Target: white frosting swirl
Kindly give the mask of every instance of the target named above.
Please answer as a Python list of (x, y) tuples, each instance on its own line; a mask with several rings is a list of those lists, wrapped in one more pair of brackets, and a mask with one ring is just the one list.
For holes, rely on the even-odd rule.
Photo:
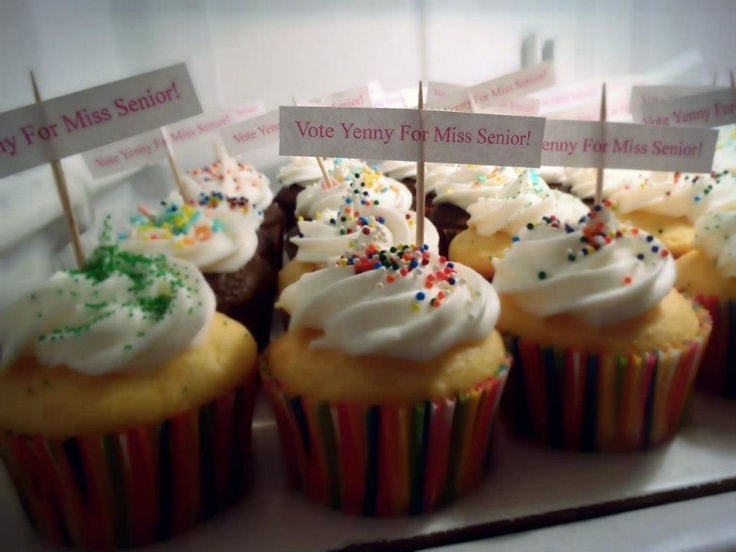
[(713, 170), (718, 171), (730, 171), (736, 169), (736, 125), (727, 125), (719, 128), (719, 133), (713, 160)]
[(481, 198), (495, 195), (502, 186), (514, 181), (517, 177), (517, 173), (512, 167), (466, 166), (453, 173), (448, 181), (435, 185), (434, 190), (436, 194), (432, 204), (450, 203), (465, 210)]
[(695, 245), (706, 253), (712, 259), (724, 278), (736, 278), (736, 211), (714, 211), (703, 216), (696, 221), (695, 228)]
[(167, 254), (192, 263), (204, 272), (211, 273), (235, 272), (243, 267), (255, 254), (258, 243), (257, 230), (262, 219), (252, 209), (245, 213), (226, 208), (210, 209), (200, 208), (184, 203), (179, 193), (173, 192), (163, 204), (159, 213), (147, 212), (147, 216), (132, 217), (130, 227), (119, 235), (121, 248), (132, 253), (141, 254)]
[(237, 161), (230, 157), (225, 157), (222, 161), (218, 161), (209, 166), (191, 170), (183, 177), (184, 195), (187, 200), (196, 201), (201, 193), (220, 192), (228, 198), (245, 198), (257, 209), (262, 211), (269, 207), (274, 197), (269, 180), (264, 174), (259, 172), (251, 165)]
[[(494, 328), (499, 314), (499, 299), (492, 286), (474, 271), (461, 265), (441, 262), (436, 256), (410, 249), (398, 252), (418, 260), (418, 268), (410, 268), (409, 262), (386, 252), (389, 266), (392, 258), (400, 268), (374, 267), (375, 262), (380, 264), (380, 252), (353, 259), (353, 266), (330, 268), (305, 275), (284, 290), (278, 305), (291, 313), (290, 329), (311, 328), (322, 330), (324, 334), (311, 342), (310, 347), (337, 349), (352, 355), (381, 355), (422, 361), (434, 358), (461, 343), (486, 338)], [(429, 263), (422, 265), (423, 254)]]
[[(556, 181), (569, 188), (570, 193), (584, 200), (590, 200), (594, 199), (596, 191), (597, 170), (590, 168), (565, 168), (563, 178)], [(650, 178), (666, 178), (666, 176), (659, 176), (649, 171), (645, 171), (622, 169), (605, 169), (604, 173), (602, 195), (603, 199), (609, 198), (612, 193), (627, 185), (636, 185)], [(661, 173), (666, 175), (673, 173)]]
[[(295, 156), (290, 158), (289, 163), (279, 168), (277, 178), (283, 186), (289, 186), (296, 183), (302, 187), (318, 182), (324, 178), (316, 158), (312, 157)], [(334, 161), (330, 158), (323, 158), (323, 163), (327, 171), (331, 171), (334, 167)]]
[(340, 169), (339, 175), (334, 170), (331, 174), (333, 180), (329, 185), (321, 181), (305, 188), (297, 195), (295, 213), (297, 217), (303, 217), (307, 219), (317, 219), (321, 217), (334, 215), (340, 208), (346, 195), (350, 192), (351, 186), (361, 186), (361, 201), (406, 211), (410, 209), (413, 197), (409, 189), (403, 184), (393, 179), (376, 172), (364, 165), (343, 170), (346, 163), (336, 164), (336, 169)]
[(551, 190), (542, 179), (529, 170), (524, 170), (516, 179), (498, 190), (495, 196), (481, 199), (467, 208), (469, 215), (468, 226), (474, 228), (481, 235), (490, 236), (502, 231), (510, 235), (516, 234), (528, 224), (539, 222), (544, 217), (554, 217), (565, 222), (575, 222), (587, 213), (588, 209), (582, 201), (568, 194)]
[(4, 310), (0, 319), (0, 341), (3, 350), (2, 367), (7, 366), (20, 356), (33, 354), (40, 364), (51, 367), (63, 365), (87, 374), (102, 374), (115, 371), (135, 371), (153, 368), (197, 341), (200, 335), (209, 324), (215, 311), (215, 297), (199, 270), (192, 264), (165, 256), (142, 256), (122, 252), (115, 246), (102, 246), (93, 253), (84, 271), (67, 270), (55, 273), (47, 284)]
[(504, 257), (494, 259), (495, 272), (494, 285), (499, 292), (509, 294), (520, 308), (537, 317), (546, 317), (562, 313), (568, 313), (592, 326), (598, 327), (622, 321), (643, 313), (661, 301), (672, 288), (675, 278), (675, 265), (671, 256), (654, 237), (634, 228), (618, 224), (612, 212), (606, 207), (598, 206), (576, 226), (553, 222), (543, 223), (530, 229), (524, 229)]
[[(299, 235), (291, 240), (298, 248), (295, 258), (300, 262), (313, 263), (326, 267), (334, 264), (341, 255), (358, 250), (362, 251), (371, 243), (382, 249), (403, 244), (415, 243), (416, 234), (416, 213), (411, 211), (402, 211), (381, 207), (370, 206), (361, 208), (359, 212), (345, 213), (344, 208), (335, 217), (328, 219), (324, 217), (317, 221), (299, 221)], [(437, 230), (429, 220), (424, 221), (424, 242), (433, 253), (438, 251), (439, 236)]]

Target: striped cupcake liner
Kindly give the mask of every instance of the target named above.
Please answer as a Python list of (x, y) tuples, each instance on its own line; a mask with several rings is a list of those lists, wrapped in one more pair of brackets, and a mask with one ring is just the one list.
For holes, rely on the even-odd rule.
[(302, 488), (311, 499), (337, 510), (356, 515), (390, 517), (424, 513), (451, 502), (476, 486), (485, 474), (491, 450), (493, 423), (508, 371), (505, 367), (500, 376), (487, 379), (468, 391), (446, 399), (406, 405), (383, 405), (371, 406), (320, 401), (301, 396), (289, 396), (270, 374), (267, 366), (261, 366), (264, 385), (274, 410), (288, 472), (294, 485)]
[(134, 547), (161, 541), (213, 516), (219, 510), (243, 495), (250, 481), (250, 450), (252, 413), (257, 384), (257, 371), (247, 381), (222, 397), (201, 407), (167, 419), (157, 424), (99, 436), (84, 436), (60, 439), (18, 434), (3, 434), (0, 438), (0, 453), (27, 516), (42, 538), (64, 545), (85, 549), (109, 549)]
[(694, 300), (707, 309), (713, 321), (713, 330), (704, 354), (700, 369), (695, 382), (696, 387), (725, 397), (736, 398), (736, 301), (713, 296), (695, 295)]
[(711, 320), (704, 308), (695, 307), (701, 324), (698, 336), (677, 348), (653, 351), (643, 354), (587, 354), (576, 351), (545, 347), (516, 336), (507, 336), (507, 347), (513, 357), (514, 368), (511, 372), (502, 408), (504, 417), (517, 432), (530, 436), (548, 445), (572, 450), (593, 452), (642, 450), (672, 438), (677, 430), (711, 331)]

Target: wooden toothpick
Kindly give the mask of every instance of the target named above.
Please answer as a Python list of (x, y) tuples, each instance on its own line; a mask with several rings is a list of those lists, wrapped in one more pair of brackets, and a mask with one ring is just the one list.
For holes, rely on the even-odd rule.
[[(417, 175), (415, 188), (416, 208), (416, 245), (420, 247), (424, 244), (424, 228), (425, 206), (425, 172), (424, 149), (424, 142), (422, 142), (419, 158), (417, 162)], [(421, 120), (421, 113), (423, 109), (423, 97), (422, 82), (420, 79), (418, 90), (418, 102), (417, 104)]]
[(730, 70), (729, 72), (730, 78), (730, 82), (731, 88), (736, 88), (736, 77), (733, 70)]
[[(51, 160), (51, 166), (63, 212), (70, 235), (76, 261), (79, 269), (84, 269), (86, 262), (85, 256), (81, 241), (78, 224), (73, 209), (67, 186), (63, 169), (59, 160)], [(30, 76), (35, 102), (39, 104), (42, 100), (35, 78), (34, 74), (31, 70)]]
[(185, 194), (182, 176), (174, 155), (171, 138), (168, 130), (164, 127), (160, 127), (160, 130), (163, 136), (167, 151), (167, 157), (169, 165), (174, 177), (177, 188), (180, 194), (185, 201), (188, 199)]
[[(598, 166), (596, 172), (595, 203), (596, 206), (602, 202), (603, 189), (604, 171), (603, 166)], [(606, 121), (607, 117), (606, 108), (606, 83), (603, 82), (600, 106), (600, 120), (602, 123)]]

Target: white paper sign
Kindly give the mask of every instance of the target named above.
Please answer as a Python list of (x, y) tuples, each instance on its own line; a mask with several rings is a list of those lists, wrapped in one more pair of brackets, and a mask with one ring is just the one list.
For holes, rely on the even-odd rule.
[(459, 91), (452, 92), (440, 97), (436, 97), (434, 100), (425, 102), (424, 107), (427, 110), (442, 110), (456, 112), (464, 112), (468, 113), (473, 111), (474, 105), (471, 95), (467, 89), (461, 88)]
[(479, 110), (478, 112), (497, 114), (528, 116), (535, 116), (539, 114), (540, 106), (540, 100), (533, 98), (516, 98), (510, 100), (498, 103)]
[(480, 109), (493, 105), (497, 103), (524, 96), (555, 85), (556, 81), (554, 66), (552, 62), (544, 62), (504, 76), (473, 86), (468, 89), (476, 105)]
[[(166, 144), (159, 128), (151, 131), (83, 153), (82, 157), (93, 178), (100, 178), (153, 163), (165, 157), (167, 152)], [(166, 126), (171, 141), (175, 144), (199, 140), (213, 139), (221, 128), (255, 115), (263, 113), (265, 109), (261, 101), (201, 114)]]
[(428, 103), (441, 99), (450, 94), (463, 90), (465, 87), (459, 85), (434, 81), (428, 81), (426, 88), (426, 103)]
[(180, 64), (159, 70), (114, 82), (3, 113), (0, 120), (0, 178), (53, 160), (59, 159), (135, 135), (202, 112), (185, 64)]
[(723, 89), (725, 87), (717, 86), (681, 86), (669, 85), (637, 86), (632, 87), (630, 103), (632, 107), (644, 103), (650, 103), (691, 96)]
[(280, 107), (281, 136), (280, 141), (280, 155), (326, 156), (417, 161), (423, 156), (425, 161), (442, 162), (497, 164), (531, 167), (539, 167), (545, 120), (541, 118), (459, 113), (426, 110), (361, 108), (339, 109), (312, 107)]
[(371, 91), (368, 84), (356, 88), (331, 94), (322, 98), (320, 102), (320, 106), (331, 107), (368, 107), (372, 106)]
[(546, 125), (543, 145), (542, 164), (557, 166), (618, 168), (696, 172), (709, 172), (711, 168), (718, 132), (713, 130), (678, 128), (663, 129), (649, 126), (624, 123), (612, 123), (548, 120)]
[(254, 150), (279, 140), (279, 112), (274, 110), (254, 118), (249, 119), (222, 129), (220, 131), (220, 137), (227, 150), (233, 155), (237, 155)]
[(736, 123), (736, 88), (727, 88), (701, 94), (657, 102), (639, 104), (632, 107), (634, 120), (649, 125), (691, 127), (710, 127), (721, 126)]

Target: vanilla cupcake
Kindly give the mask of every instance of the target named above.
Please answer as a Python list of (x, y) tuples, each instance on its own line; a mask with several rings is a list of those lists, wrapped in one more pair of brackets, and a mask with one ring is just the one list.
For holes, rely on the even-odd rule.
[(595, 207), (578, 225), (547, 221), (521, 231), (504, 258), (496, 259), (494, 283), (502, 300), (498, 326), (514, 356), (514, 371), (509, 386), (508, 412), (513, 425), (550, 445), (586, 451), (614, 451), (643, 449), (671, 438), (678, 429), (685, 401), (690, 392), (712, 326), (707, 312), (673, 289), (676, 272), (674, 260), (658, 240), (639, 229), (618, 223), (608, 205)]
[(469, 216), (467, 211), (468, 207), (482, 198), (496, 194), (500, 188), (516, 179), (518, 175), (516, 170), (510, 167), (483, 166), (477, 165), (460, 166), (445, 180), (434, 185), (432, 189), (434, 193), (430, 218), (440, 234), (440, 252), (444, 255), (448, 254), (450, 241), (460, 232), (466, 229)]
[(736, 211), (715, 211), (699, 218), (695, 226), (695, 244), (694, 249), (677, 259), (677, 275), (676, 286), (687, 295), (691, 296), (708, 310), (713, 320), (713, 331), (696, 382), (697, 387), (728, 397), (736, 397), (736, 353), (734, 346), (736, 337)]
[(467, 229), (460, 232), (450, 243), (448, 256), (450, 260), (462, 263), (476, 270), (488, 280), (492, 280), (495, 270), (493, 260), (503, 256), (505, 252), (512, 244), (512, 238), (529, 225), (533, 225), (544, 218), (573, 223), (588, 213), (588, 208), (579, 199), (562, 192), (550, 189), (542, 179), (536, 177), (532, 171), (524, 170), (513, 180), (496, 191), (493, 196), (485, 197), (468, 206), (467, 211), (470, 216)]
[(276, 274), (267, 261), (257, 254), (259, 240), (257, 233), (263, 215), (246, 205), (235, 208), (216, 194), (200, 197), (202, 205), (186, 204), (178, 193), (172, 192), (168, 199), (160, 202), (157, 210), (142, 208), (142, 213), (131, 218), (129, 224), (119, 232), (120, 247), (126, 251), (141, 254), (167, 254), (193, 263), (203, 272), (206, 280), (215, 293), (217, 310), (245, 325), (256, 340), (261, 350), (268, 344), (271, 328), (272, 308), (276, 287)]
[[(278, 274), (278, 289), (279, 293), (305, 273), (333, 266), (340, 257), (355, 251), (362, 251), (371, 243), (380, 249), (416, 242), (416, 212), (376, 205), (368, 196), (363, 195), (364, 188), (360, 185), (363, 180), (359, 179), (350, 184), (348, 192), (343, 196), (343, 204), (335, 214), (328, 218), (323, 216), (316, 220), (303, 220), (298, 223), (299, 233), (290, 239), (291, 244), (296, 247), (296, 254)], [(424, 220), (424, 241), (432, 252), (438, 252), (439, 235), (430, 221)]]
[(425, 248), (406, 246), (383, 251), (370, 246), (364, 254), (341, 259), (340, 266), (307, 274), (284, 291), (278, 304), (292, 315), (288, 332), (271, 342), (260, 371), (273, 406), (289, 471), (310, 498), (344, 512), (372, 516), (394, 516), (423, 513), (449, 502), (479, 484), (488, 461), (495, 412), (506, 377), (508, 361), (502, 340), (494, 328), (499, 305), (493, 287), (474, 271), (431, 255)]
[(255, 341), (242, 325), (214, 311), (214, 296), (196, 266), (165, 256), (142, 256), (120, 251), (115, 245), (103, 245), (92, 254), (85, 269), (58, 271), (44, 286), (4, 310), (0, 319), (0, 341), (3, 353), (0, 370), (0, 455), (32, 525), (45, 540), (87, 549), (125, 548), (158, 542), (208, 518), (244, 492), (249, 478), (250, 424), (257, 378)]
[[(352, 160), (336, 160), (336, 164), (330, 176), (331, 180), (329, 183), (321, 181), (302, 190), (297, 197), (296, 211), (297, 221), (327, 221), (333, 218), (342, 207), (346, 196), (350, 195), (356, 206), (377, 206), (394, 209), (406, 212), (410, 210), (413, 198), (408, 188), (399, 182), (373, 170), (363, 163)], [(296, 226), (287, 233), (286, 253), (289, 258), (293, 258), (296, 253), (296, 249), (290, 240), (300, 232)]]

